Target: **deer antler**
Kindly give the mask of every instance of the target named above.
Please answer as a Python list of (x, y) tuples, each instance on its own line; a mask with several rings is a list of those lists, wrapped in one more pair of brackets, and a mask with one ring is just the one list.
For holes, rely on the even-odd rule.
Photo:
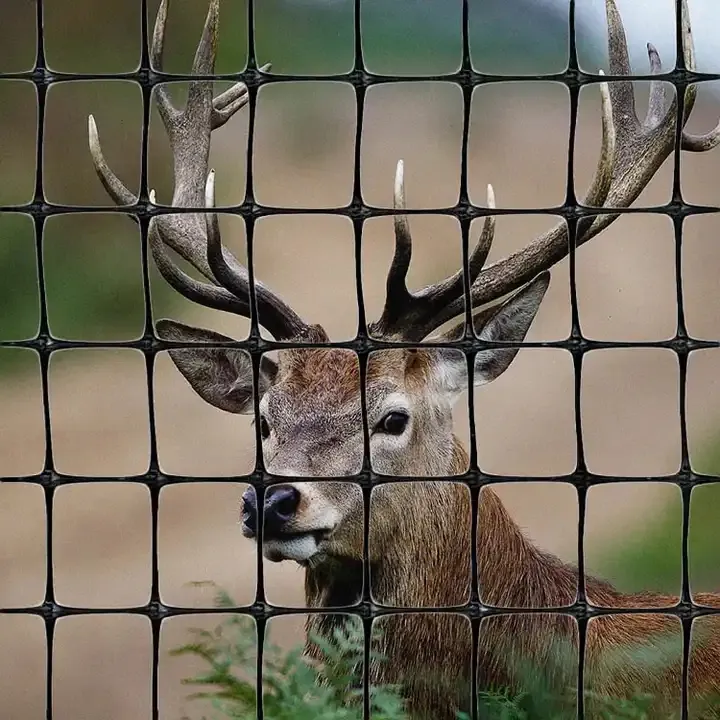
[[(448, 305), (464, 294), (463, 271), (459, 270), (447, 279), (413, 294), (407, 289), (406, 280), (411, 258), (412, 244), (408, 218), (402, 214), (395, 214), (394, 221), (396, 242), (394, 257), (387, 277), (385, 306), (381, 318), (369, 328), (371, 335), (386, 338), (395, 337), (408, 340), (420, 340), (441, 323), (436, 323), (436, 319)], [(494, 216), (487, 216), (480, 239), (468, 261), (469, 282), (473, 283), (482, 269), (494, 239), (495, 221)], [(404, 162), (398, 161), (394, 191), (394, 210), (405, 210), (404, 175)], [(493, 187), (488, 185), (487, 193), (488, 207), (495, 207)]]
[[(247, 317), (251, 315), (249, 278), (247, 270), (222, 244), (216, 214), (185, 213), (156, 216), (151, 220), (148, 237), (156, 265), (167, 282), (184, 296), (199, 304)], [(249, 97), (246, 85), (240, 81), (213, 100), (212, 80), (200, 79), (191, 81), (185, 110), (181, 111), (174, 107), (164, 86), (159, 84), (155, 90), (160, 115), (169, 138), (174, 160), (174, 190), (171, 206), (181, 208), (214, 208), (214, 171), (208, 172), (211, 133), (222, 126), (239, 110), (247, 104)], [(254, 282), (259, 320), (276, 339), (282, 340), (300, 336), (308, 327), (291, 308), (259, 282)], [(89, 117), (89, 144), (96, 172), (109, 195), (118, 205), (133, 205), (138, 200), (111, 171), (103, 156), (94, 119)], [(202, 36), (195, 55), (192, 71), (194, 75), (211, 76), (214, 72), (217, 46), (219, 0), (211, 0)], [(150, 57), (156, 70), (161, 70), (169, 0), (162, 0), (155, 23)], [(190, 277), (173, 263), (166, 250), (166, 245), (179, 254), (211, 282), (202, 282)], [(150, 199), (154, 204), (155, 196), (151, 191)]]
[[(651, 82), (648, 113), (642, 122), (637, 118), (632, 80), (599, 83), (602, 101), (602, 143), (600, 159), (590, 188), (583, 202), (587, 206), (602, 208), (624, 208), (633, 203), (674, 149), (676, 137), (677, 97), (668, 106), (665, 83), (655, 80)], [(411, 240), (408, 219), (403, 214), (395, 217), (396, 250), (387, 278), (387, 297), (381, 318), (368, 329), (374, 337), (420, 341), (440, 325), (464, 312), (462, 272), (413, 294), (407, 290), (405, 283), (411, 252)], [(475, 308), (496, 300), (521, 287), (562, 259), (570, 252), (567, 225), (563, 222), (532, 241), (528, 246), (498, 262), (483, 268), (493, 238), (494, 224), (488, 215), (478, 245), (469, 258), (468, 271), (471, 304)], [(610, 73), (615, 76), (631, 76), (625, 30), (614, 0), (606, 0)], [(577, 228), (577, 246), (581, 245), (600, 233), (617, 219), (618, 213), (581, 219)], [(704, 153), (720, 144), (720, 125), (704, 136), (693, 136), (683, 130), (681, 134), (681, 149)], [(695, 57), (687, 1), (682, 0), (682, 27), (685, 65), (691, 71), (695, 66)], [(395, 184), (395, 209), (404, 210), (403, 166), (399, 162)], [(697, 90), (692, 86), (687, 89), (683, 107), (683, 129), (694, 106)], [(651, 74), (659, 74), (662, 70), (659, 54), (652, 44), (647, 45)], [(488, 207), (494, 208), (492, 188), (488, 188)]]

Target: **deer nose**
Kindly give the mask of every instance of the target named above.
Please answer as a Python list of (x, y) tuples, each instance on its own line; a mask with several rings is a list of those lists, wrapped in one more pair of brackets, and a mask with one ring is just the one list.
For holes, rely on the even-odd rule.
[(243, 529), (247, 535), (254, 535), (257, 531), (257, 511), (256, 494), (253, 487), (248, 487), (242, 497), (242, 511)]
[(300, 502), (300, 492), (291, 485), (276, 485), (269, 488), (266, 493), (264, 511), (264, 534), (268, 536), (279, 533), (285, 524), (290, 520), (297, 510)]

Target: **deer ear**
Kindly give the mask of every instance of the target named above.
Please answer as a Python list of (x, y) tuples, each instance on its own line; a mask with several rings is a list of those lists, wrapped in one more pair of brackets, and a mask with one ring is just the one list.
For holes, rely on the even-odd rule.
[[(500, 343), (505, 342), (519, 343), (523, 341), (538, 310), (549, 285), (550, 273), (544, 272), (501, 304), (477, 313), (473, 318), (475, 331), (480, 341)], [(518, 347), (495, 347), (479, 350), (475, 356), (474, 377), (474, 386), (484, 385), (495, 379), (508, 368), (518, 352)], [(467, 389), (467, 364), (464, 355), (456, 350), (440, 350), (440, 373), (445, 385), (449, 385), (448, 390), (455, 392)], [(459, 339), (462, 335), (465, 323), (462, 322), (439, 337), (437, 341), (448, 342)]]
[[(519, 343), (524, 340), (548, 288), (550, 280), (550, 272), (544, 272), (504, 302), (488, 317), (482, 313), (474, 319), (474, 327), (479, 339), (486, 342), (508, 342)], [(497, 347), (478, 351), (475, 360), (475, 386), (490, 382), (506, 371), (517, 354), (519, 347)]]
[[(205, 348), (199, 347), (172, 349), (168, 351), (175, 365), (191, 386), (206, 402), (224, 411), (237, 414), (249, 414), (253, 412), (253, 375), (250, 355), (242, 349), (228, 348)], [(165, 341), (196, 343), (233, 343), (232, 339), (215, 332), (186, 325), (174, 321), (163, 319), (156, 324), (158, 336)], [(276, 364), (265, 355), (260, 362), (259, 392), (261, 397), (273, 383), (277, 372)]]

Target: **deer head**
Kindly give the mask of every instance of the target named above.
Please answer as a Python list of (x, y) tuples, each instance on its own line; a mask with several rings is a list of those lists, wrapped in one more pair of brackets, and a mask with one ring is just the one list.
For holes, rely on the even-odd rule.
[[(412, 245), (409, 221), (405, 213), (403, 163), (398, 163), (394, 189), (395, 253), (387, 278), (387, 296), (381, 317), (367, 328), (370, 337), (402, 345), (370, 354), (366, 375), (366, 424), (363, 428), (358, 357), (349, 350), (319, 346), (329, 342), (324, 330), (301, 319), (285, 302), (258, 281), (252, 289), (247, 269), (223, 246), (214, 205), (214, 172), (208, 168), (211, 133), (248, 102), (248, 88), (240, 82), (213, 100), (211, 80), (192, 81), (185, 110), (175, 109), (162, 85), (156, 88), (157, 103), (173, 151), (175, 183), (172, 205), (190, 212), (153, 215), (147, 237), (157, 266), (166, 281), (186, 297), (205, 306), (256, 319), (280, 343), (277, 361), (263, 355), (254, 388), (251, 356), (222, 335), (168, 320), (157, 322), (158, 337), (172, 345), (169, 352), (180, 373), (204, 400), (225, 412), (254, 414), (254, 389), (259, 396), (259, 425), (266, 471), (277, 476), (349, 477), (362, 469), (365, 431), (374, 471), (395, 476), (443, 476), (462, 471), (466, 459), (452, 431), (452, 405), (467, 386), (470, 366), (475, 386), (492, 381), (509, 367), (535, 316), (550, 282), (549, 269), (569, 253), (568, 229), (564, 221), (498, 263), (485, 265), (496, 227), (490, 214), (463, 271), (413, 294), (406, 285)], [(582, 245), (614, 222), (618, 215), (601, 211), (631, 205), (675, 147), (678, 98), (668, 102), (662, 82), (651, 82), (649, 109), (643, 121), (637, 117), (631, 81), (598, 82), (602, 100), (602, 148), (594, 179), (582, 203), (601, 213), (578, 221), (576, 243)], [(348, 482), (285, 483), (269, 487), (264, 500), (266, 557), (276, 560), (290, 558), (305, 563), (327, 555), (362, 558), (362, 497)], [(606, 0), (611, 75), (631, 75), (623, 26), (614, 1)], [(219, 0), (212, 0), (192, 72), (203, 77), (213, 75), (217, 41)], [(104, 162), (94, 121), (90, 118), (90, 149), (98, 175), (115, 203), (131, 206), (138, 202)], [(163, 0), (156, 19), (151, 54), (155, 68), (161, 70), (168, 1)], [(702, 138), (681, 131), (681, 148), (701, 153), (720, 143), (720, 126)], [(257, 510), (252, 492), (245, 497), (245, 534), (257, 536)], [(172, 261), (165, 248), (170, 247), (203, 274), (205, 281), (192, 279)], [(461, 351), (439, 345), (462, 338), (475, 340), (476, 351), (471, 366)], [(687, 9), (683, 3), (685, 65), (694, 68), (694, 54)], [(683, 128), (695, 103), (696, 89), (690, 86), (682, 103)], [(647, 45), (652, 74), (662, 71), (656, 50)], [(464, 318), (447, 332), (436, 334), (439, 327), (459, 316)], [(488, 207), (495, 208), (493, 189), (488, 187)], [(430, 340), (431, 346), (405, 347)], [(466, 296), (472, 305), (466, 320)], [(175, 343), (196, 345), (178, 348)]]

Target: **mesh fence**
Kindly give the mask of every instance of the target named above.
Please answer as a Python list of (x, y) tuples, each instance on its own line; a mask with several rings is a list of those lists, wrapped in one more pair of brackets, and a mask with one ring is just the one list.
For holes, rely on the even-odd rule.
[[(718, 342), (695, 339), (688, 334), (684, 318), (681, 255), (683, 221), (689, 216), (717, 209), (685, 203), (680, 186), (680, 151), (674, 153), (672, 200), (662, 207), (642, 208), (641, 212), (669, 215), (675, 230), (678, 319), (675, 337), (661, 342), (625, 343), (602, 342), (584, 338), (579, 322), (574, 248), (580, 222), (598, 212), (579, 204), (574, 182), (575, 137), (580, 90), (600, 79), (580, 70), (575, 38), (575, 2), (570, 2), (569, 64), (566, 72), (534, 78), (565, 83), (570, 97), (570, 136), (566, 196), (562, 207), (490, 211), (472, 204), (468, 188), (468, 148), (471, 96), (477, 86), (514, 80), (527, 81), (529, 76), (489, 75), (477, 72), (471, 63), (468, 0), (463, 3), (462, 65), (459, 71), (451, 75), (402, 77), (373, 74), (366, 69), (363, 57), (360, 0), (355, 0), (355, 63), (351, 73), (328, 76), (276, 76), (260, 71), (256, 58), (252, 2), (248, 6), (249, 41), (247, 70), (240, 74), (214, 76), (219, 80), (243, 79), (249, 89), (249, 121), (248, 157), (252, 157), (255, 132), (255, 114), (258, 89), (272, 83), (332, 80), (350, 84), (355, 92), (357, 112), (352, 203), (342, 209), (322, 209), (322, 214), (338, 214), (351, 219), (354, 230), (359, 330), (354, 340), (331, 345), (352, 350), (359, 356), (363, 397), (369, 352), (390, 346), (368, 335), (361, 268), (362, 230), (367, 219), (392, 214), (391, 210), (370, 206), (362, 198), (360, 163), (364, 111), (367, 89), (382, 83), (435, 81), (454, 84), (462, 89), (463, 105), (462, 157), (459, 199), (455, 207), (409, 210), (408, 214), (437, 214), (457, 217), (462, 233), (463, 266), (467, 268), (471, 222), (486, 215), (549, 213), (563, 217), (570, 236), (571, 332), (567, 341), (524, 343), (529, 347), (560, 347), (572, 353), (574, 370), (577, 462), (575, 472), (552, 480), (574, 484), (579, 497), (578, 557), (579, 589), (576, 604), (557, 610), (576, 617), (580, 633), (580, 674), (577, 687), (583, 687), (583, 655), (589, 618), (628, 610), (589, 606), (584, 587), (584, 530), (587, 491), (593, 486), (622, 480), (589, 472), (585, 459), (579, 406), (584, 357), (590, 350), (613, 347), (658, 347), (676, 352), (680, 375), (681, 468), (677, 475), (660, 479), (678, 484), (683, 501), (681, 602), (674, 608), (662, 608), (662, 614), (673, 614), (681, 620), (684, 640), (683, 675), (687, 678), (692, 621), (713, 611), (692, 603), (688, 566), (689, 496), (694, 487), (714, 480), (692, 471), (687, 440), (686, 391), (688, 356), (694, 350), (718, 347)], [(35, 192), (31, 205), (0, 207), (0, 211), (20, 211), (33, 215), (37, 239), (41, 302), (40, 332), (33, 341), (1, 342), (0, 346), (30, 348), (39, 354), (42, 377), (46, 451), (43, 473), (27, 477), (3, 478), (3, 482), (37, 483), (44, 489), (47, 520), (47, 583), (44, 603), (40, 607), (13, 608), (7, 613), (41, 615), (47, 632), (47, 719), (53, 718), (53, 636), (59, 617), (105, 612), (97, 609), (64, 606), (57, 603), (53, 575), (53, 498), (58, 487), (84, 479), (58, 472), (53, 454), (48, 379), (50, 357), (60, 350), (82, 347), (118, 347), (118, 343), (71, 342), (54, 338), (49, 329), (41, 242), (48, 217), (97, 209), (48, 204), (45, 199), (42, 154), (46, 95), (53, 82), (110, 78), (106, 75), (64, 75), (48, 71), (43, 51), (43, 1), (37, 0), (38, 58), (33, 72), (0, 76), (30, 79), (37, 87), (39, 113)], [(142, 88), (144, 124), (140, 199), (136, 206), (118, 210), (136, 215), (143, 235), (143, 277), (146, 306), (145, 333), (140, 340), (119, 345), (140, 350), (145, 357), (150, 418), (150, 472), (139, 478), (91, 478), (97, 480), (142, 483), (150, 492), (152, 516), (152, 590), (149, 604), (123, 611), (149, 617), (153, 638), (152, 717), (159, 717), (158, 667), (161, 623), (172, 616), (218, 610), (170, 607), (161, 601), (157, 545), (160, 489), (188, 479), (163, 473), (159, 465), (154, 410), (153, 373), (157, 354), (173, 347), (153, 334), (147, 233), (151, 217), (163, 211), (150, 204), (147, 169), (148, 130), (153, 86), (165, 81), (192, 80), (192, 76), (159, 74), (151, 67), (149, 52), (152, 16), (143, 1), (142, 19), (143, 54), (140, 71), (116, 76), (137, 81)], [(253, 189), (252, 163), (248, 163), (244, 203), (226, 211), (241, 216), (246, 224), (249, 274), (253, 283), (253, 240), (256, 221), (267, 215), (290, 212), (318, 212), (313, 209), (282, 209), (257, 204)], [(435, 613), (461, 613), (471, 620), (473, 634), (472, 697), (476, 695), (477, 642), (481, 619), (514, 612), (531, 613), (536, 609), (493, 608), (483, 604), (475, 582), (465, 608), (434, 608)], [(477, 513), (480, 492), (487, 484), (523, 478), (490, 476), (481, 470), (478, 463), (473, 397), (469, 394), (470, 460), (468, 472), (447, 479), (466, 483), (471, 493), (473, 518)], [(262, 670), (264, 633), (269, 618), (298, 611), (269, 604), (263, 584), (263, 554), (257, 549), (257, 595), (254, 604), (232, 611), (253, 616), (258, 626), (258, 669)], [(345, 610), (362, 619), (368, 653), (372, 620), (389, 613), (416, 610), (378, 606), (371, 597), (370, 566), (365, 562), (362, 602)], [(365, 509), (365, 557), (369, 556), (371, 488), (395, 480), (372, 472), (366, 432), (362, 473), (351, 479), (362, 487)], [(685, 68), (678, 0), (677, 65), (663, 79), (674, 84), (678, 97), (683, 97), (689, 84), (719, 76), (700, 75)], [(256, 387), (262, 353), (277, 349), (277, 344), (261, 337), (256, 313), (248, 340), (235, 344), (252, 355)], [(470, 287), (465, 283), (467, 327), (464, 339), (447, 345), (465, 352), (471, 372), (474, 354), (485, 346), (472, 333)], [(258, 422), (256, 468), (247, 480), (260, 498), (274, 477), (265, 472)], [(472, 524), (472, 572), (477, 576), (476, 523)], [(364, 673), (365, 717), (369, 717), (369, 673)], [(683, 681), (683, 717), (687, 717), (687, 686)], [(262, 697), (262, 672), (258, 672), (258, 698)], [(577, 713), (584, 718), (582, 693)], [(478, 708), (472, 703), (472, 718), (478, 718)], [(635, 80), (649, 80), (651, 76), (634, 76)], [(264, 717), (260, 704), (257, 717)]]

